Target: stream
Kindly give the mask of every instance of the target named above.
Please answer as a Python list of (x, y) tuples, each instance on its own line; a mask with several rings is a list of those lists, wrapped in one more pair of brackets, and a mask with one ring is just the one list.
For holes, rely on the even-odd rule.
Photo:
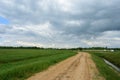
[(119, 72), (120, 72), (120, 68), (108, 61), (109, 60), (104, 59), (105, 63), (109, 65)]

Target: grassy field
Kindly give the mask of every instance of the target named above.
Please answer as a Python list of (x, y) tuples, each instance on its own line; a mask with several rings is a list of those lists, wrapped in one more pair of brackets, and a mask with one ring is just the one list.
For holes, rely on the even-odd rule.
[(120, 67), (120, 51), (110, 52), (106, 51), (108, 52), (97, 52), (100, 54), (96, 54), (99, 56), (106, 59), (111, 62), (115, 65), (119, 67)]
[(67, 58), (76, 54), (77, 52), (70, 50), (47, 50), (31, 49), (0, 49), (0, 80), (23, 80), (28, 77), (35, 73), (43, 70), (49, 67), (49, 66), (61, 61)]
[(104, 62), (102, 58), (106, 58), (108, 60), (112, 62), (112, 61), (116, 61), (112, 63), (116, 64), (114, 63), (119, 64), (120, 64), (119, 62), (120, 60), (119, 61), (120, 57), (119, 59), (120, 55), (119, 53), (120, 53), (120, 52), (104, 52), (99, 51), (95, 52), (96, 51), (91, 51), (88, 53), (91, 53), (93, 59), (96, 64), (97, 67), (102, 76), (104, 76), (106, 80), (120, 80), (120, 73), (115, 71), (114, 69), (109, 66)]

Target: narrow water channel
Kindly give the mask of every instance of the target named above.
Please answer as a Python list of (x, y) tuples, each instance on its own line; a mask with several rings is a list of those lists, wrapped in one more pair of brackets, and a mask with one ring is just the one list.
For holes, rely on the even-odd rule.
[(105, 63), (109, 65), (119, 72), (120, 72), (120, 68), (108, 61), (109, 60), (104, 59)]

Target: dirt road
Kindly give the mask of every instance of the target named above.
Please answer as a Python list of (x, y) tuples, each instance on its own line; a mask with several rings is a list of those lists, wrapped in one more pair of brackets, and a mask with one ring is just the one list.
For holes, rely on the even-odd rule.
[(104, 80), (104, 78), (100, 76), (99, 77), (99, 73), (94, 63), (91, 58), (90, 54), (83, 52), (79, 52), (78, 54), (63, 61), (51, 67), (45, 71), (38, 73), (27, 79), (28, 80)]

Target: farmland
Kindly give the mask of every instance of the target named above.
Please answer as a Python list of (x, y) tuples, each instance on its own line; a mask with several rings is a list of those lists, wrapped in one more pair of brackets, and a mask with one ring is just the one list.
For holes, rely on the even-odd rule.
[[(78, 79), (82, 80), (86, 79), (90, 80), (89, 76), (90, 78), (91, 76), (91, 80), (95, 78), (97, 80), (119, 80), (120, 78), (119, 72), (117, 72), (109, 66), (103, 61), (103, 57), (117, 66), (119, 66), (120, 64), (119, 60), (120, 56), (120, 52), (118, 51), (113, 52), (107, 51), (87, 51), (87, 53), (85, 52), (79, 52), (79, 54), (76, 53), (78, 53), (77, 50), (72, 50), (46, 49), (0, 49), (0, 80), (26, 80), (24, 79), (31, 80), (37, 79), (39, 78), (41, 80), (48, 80), (49, 77), (49, 80), (54, 80), (53, 78), (58, 79), (56, 78), (60, 78), (60, 80), (64, 80), (64, 79), (68, 78), (67, 80), (78, 80)], [(49, 76), (43, 76), (43, 74), (49, 74)], [(39, 74), (37, 76), (33, 76), (37, 73)], [(94, 67), (94, 69), (91, 69), (91, 67)], [(51, 69), (52, 65), (54, 67)], [(87, 54), (90, 53), (91, 55)], [(58, 65), (55, 64), (58, 63)], [(67, 76), (69, 75), (69, 78)], [(93, 62), (92, 60), (93, 58)], [(40, 71), (40, 75), (39, 73)], [(80, 76), (81, 74), (81, 78)], [(74, 56), (75, 55), (77, 56)], [(74, 57), (71, 57), (72, 56)], [(44, 72), (45, 71), (47, 72)], [(42, 72), (44, 73), (41, 73)], [(62, 73), (64, 74), (61, 74)], [(87, 77), (84, 77), (85, 76)], [(73, 78), (70, 78), (71, 77)]]
[(48, 49), (44, 50), (36, 49), (0, 49), (0, 80), (23, 80), (27, 77), (30, 76), (35, 73), (43, 70), (47, 68), (51, 65), (56, 64), (56, 63), (61, 61), (67, 58), (76, 54), (77, 53), (76, 51), (68, 50), (56, 50)]

